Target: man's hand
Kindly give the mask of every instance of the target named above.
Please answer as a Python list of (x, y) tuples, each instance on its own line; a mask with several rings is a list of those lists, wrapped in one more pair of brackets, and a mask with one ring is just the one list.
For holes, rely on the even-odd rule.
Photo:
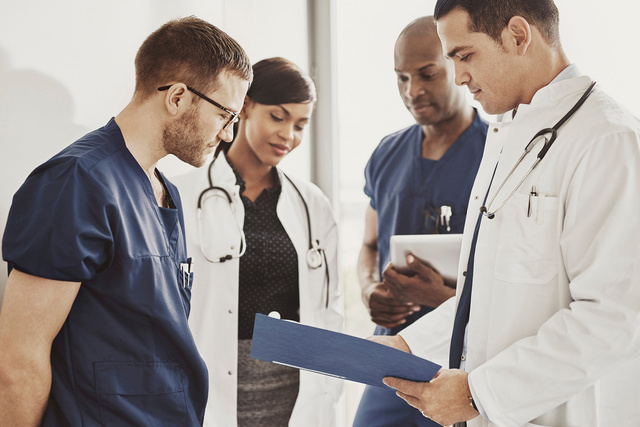
[(386, 385), (397, 390), (397, 395), (402, 398), (410, 405), (421, 411), (423, 415), (442, 425), (451, 425), (455, 423), (473, 419), (480, 414), (470, 405), (470, 391), (468, 383), (468, 373), (460, 370), (443, 370), (439, 371), (431, 382), (424, 383), (388, 377), (383, 380)]
[(410, 275), (405, 275), (396, 271), (390, 263), (383, 272), (383, 283), (390, 292), (392, 292), (398, 302), (410, 303), (428, 306), (435, 308), (451, 297), (455, 295), (455, 289), (447, 285), (443, 277), (432, 268), (418, 260), (413, 255), (407, 255), (407, 266), (416, 274)]
[(372, 283), (369, 287), (365, 288), (362, 293), (364, 302), (368, 309), (373, 322), (385, 328), (392, 328), (404, 324), (407, 317), (415, 312), (420, 310), (420, 306), (407, 302), (399, 302), (394, 295), (383, 283)]
[(366, 339), (376, 342), (411, 354), (411, 351), (405, 340), (399, 335), (375, 335)]

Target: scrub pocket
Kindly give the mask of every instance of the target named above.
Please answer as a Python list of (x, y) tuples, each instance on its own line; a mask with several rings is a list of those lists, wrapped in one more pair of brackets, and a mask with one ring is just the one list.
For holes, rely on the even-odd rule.
[(158, 362), (154, 363), (134, 362), (94, 362), (94, 371), (102, 425), (107, 426), (185, 426), (189, 424), (186, 401), (186, 396), (182, 370), (176, 362)]
[(179, 264), (177, 271), (177, 276), (178, 286), (180, 290), (182, 300), (184, 309), (187, 317), (189, 316), (190, 312), (190, 308), (191, 292), (193, 281), (194, 273), (184, 269), (183, 265), (184, 266), (188, 264), (188, 259), (187, 261)]

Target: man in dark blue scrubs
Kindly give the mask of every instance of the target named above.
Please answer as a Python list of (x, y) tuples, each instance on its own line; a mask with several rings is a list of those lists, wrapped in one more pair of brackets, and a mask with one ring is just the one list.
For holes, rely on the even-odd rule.
[(232, 128), (253, 75), (250, 62), (240, 45), (213, 25), (193, 17), (168, 22), (148, 37), (136, 55), (136, 89), (131, 103), (103, 127), (89, 133), (34, 170), (14, 196), (1, 249), (10, 269), (0, 319), (0, 425), (92, 426), (96, 425), (201, 426), (208, 391), (207, 372), (187, 325), (192, 279), (186, 248), (181, 202), (176, 188), (155, 168), (158, 161), (169, 153), (194, 166), (201, 167), (220, 140), (232, 140)]
[[(365, 236), (358, 263), (358, 269), (363, 298), (377, 327), (375, 333), (379, 335), (394, 335), (455, 294), (455, 283), (447, 285), (438, 273), (415, 259), (408, 263), (415, 275), (404, 275), (387, 266), (390, 259), (389, 236), (402, 234), (461, 233), (465, 222), (468, 200), (483, 152), (488, 125), (467, 102), (465, 93), (454, 84), (453, 67), (445, 59), (432, 17), (423, 17), (412, 22), (403, 31), (396, 42), (394, 59), (399, 91), (406, 107), (415, 119), (416, 124), (385, 137), (374, 151), (365, 169), (365, 192), (371, 199), (366, 215)], [(437, 425), (395, 395), (394, 390), (367, 386), (354, 421), (355, 427), (418, 426)], [(443, 208), (447, 213), (445, 222), (440, 218)]]

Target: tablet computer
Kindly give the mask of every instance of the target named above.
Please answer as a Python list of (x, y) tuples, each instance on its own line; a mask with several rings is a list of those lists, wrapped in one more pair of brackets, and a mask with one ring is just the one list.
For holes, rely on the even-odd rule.
[(407, 255), (412, 254), (418, 259), (429, 264), (435, 269), (444, 277), (455, 280), (457, 279), (458, 266), (462, 241), (462, 233), (454, 234), (436, 234), (414, 235), (393, 235), (390, 239), (390, 254), (391, 262), (396, 270), (403, 273), (410, 272), (406, 263), (406, 259)]

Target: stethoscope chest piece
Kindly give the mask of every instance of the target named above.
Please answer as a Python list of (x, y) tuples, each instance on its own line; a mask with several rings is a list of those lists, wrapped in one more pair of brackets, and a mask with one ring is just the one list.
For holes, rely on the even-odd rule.
[(312, 248), (307, 251), (306, 256), (306, 262), (309, 268), (316, 269), (322, 266), (323, 257), (320, 249), (316, 248)]

